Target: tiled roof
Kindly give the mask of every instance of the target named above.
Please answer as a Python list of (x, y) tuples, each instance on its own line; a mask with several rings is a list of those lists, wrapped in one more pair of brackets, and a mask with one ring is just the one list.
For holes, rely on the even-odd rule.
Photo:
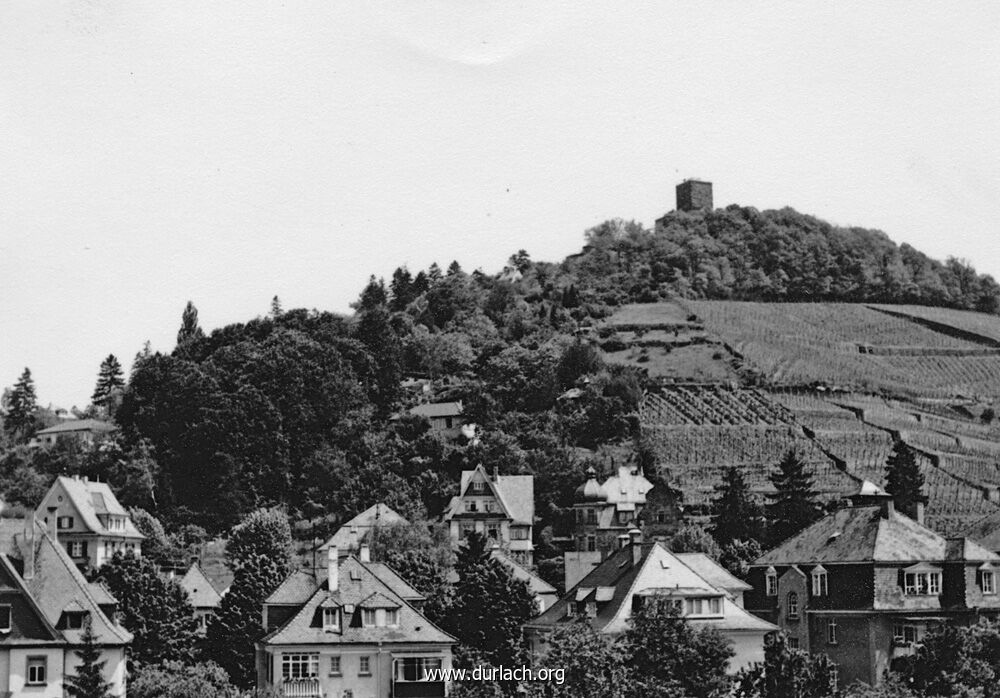
[(117, 427), (110, 423), (92, 419), (80, 419), (78, 420), (69, 420), (45, 429), (36, 432), (36, 436), (84, 431), (107, 432), (112, 431)]
[(440, 403), (430, 403), (418, 405), (409, 410), (409, 414), (430, 418), (441, 417), (458, 416), (463, 413), (463, 406), (461, 402), (442, 402)]
[(411, 586), (390, 567), (384, 563), (376, 562), (370, 562), (368, 563), (362, 563), (371, 570), (373, 574), (377, 577), (393, 591), (399, 597), (409, 602), (419, 602), (425, 600), (425, 596)]
[[(944, 561), (948, 556), (946, 539), (910, 518), (895, 511), (883, 513), (881, 506), (853, 506), (838, 510), (826, 516), (757, 559), (754, 565), (779, 565), (829, 563), (889, 562)], [(986, 552), (994, 561), (1000, 558), (977, 546), (979, 555)]]
[(497, 484), (504, 503), (514, 523), (532, 525), (534, 517), (534, 500), (533, 475), (518, 475), (506, 476), (502, 475), (497, 478)]
[[(73, 477), (59, 476), (50, 491), (60, 486), (65, 491), (86, 525), (93, 533), (107, 533), (98, 516), (102, 515), (125, 516), (125, 526), (123, 531), (113, 531), (114, 534), (124, 537), (142, 539), (142, 535), (135, 527), (124, 508), (120, 504), (107, 483), (86, 480)], [(47, 494), (44, 500), (49, 500)]]
[(181, 587), (187, 592), (190, 602), (194, 608), (217, 608), (221, 600), (221, 596), (201, 570), (197, 563), (193, 563), (180, 582)]
[(627, 465), (618, 468), (617, 473), (606, 480), (602, 486), (609, 503), (645, 503), (647, 493), (654, 486), (640, 473)]
[(405, 518), (383, 503), (378, 503), (370, 507), (342, 525), (330, 539), (320, 547), (325, 548), (333, 546), (346, 550), (355, 548), (365, 541), (371, 528), (377, 525), (384, 526), (409, 523)]
[(513, 577), (522, 581), (526, 581), (531, 592), (536, 595), (549, 594), (554, 594), (558, 592), (554, 587), (529, 570), (519, 564), (500, 550), (497, 549), (492, 551), (492, 556), (510, 569)]
[(306, 603), (315, 591), (317, 586), (315, 577), (302, 570), (296, 570), (289, 575), (264, 602), (268, 604), (281, 605), (297, 605)]
[(989, 515), (973, 524), (963, 532), (964, 535), (979, 542), (984, 547), (995, 552), (1000, 551), (1000, 511)]
[(703, 553), (674, 553), (678, 558), (714, 587), (733, 592), (751, 590), (752, 586), (734, 576), (723, 567)]
[[(596, 617), (586, 619), (597, 631), (622, 632), (626, 627), (621, 620), (620, 612), (635, 594), (646, 595), (684, 591), (691, 593), (725, 593), (725, 589), (714, 585), (702, 577), (694, 566), (689, 566), (683, 558), (671, 552), (660, 542), (642, 544), (638, 564), (634, 559), (632, 546), (627, 546), (616, 551), (585, 577), (539, 617), (529, 623), (531, 627), (551, 627), (557, 624), (577, 621), (576, 617), (566, 616), (566, 604), (571, 601), (584, 600), (604, 601), (598, 604)], [(702, 619), (695, 618), (688, 620), (692, 625), (712, 627), (731, 632), (767, 632), (777, 627), (750, 614), (726, 596), (724, 600), (724, 616), (720, 618)], [(642, 579), (652, 577), (675, 582), (663, 587), (635, 588), (642, 573)], [(658, 565), (650, 569), (654, 574), (644, 573), (649, 565)], [(705, 565), (699, 561), (695, 565)], [(665, 572), (673, 568), (675, 572)]]
[(372, 569), (351, 556), (340, 562), (338, 600), (344, 607), (357, 609), (364, 601), (377, 593), (399, 605), (399, 622), (397, 627), (357, 627), (347, 613), (341, 632), (327, 632), (315, 622), (317, 611), (329, 596), (325, 578), (318, 586), (314, 584), (313, 593), (294, 616), (283, 625), (266, 636), (260, 643), (267, 645), (335, 645), (382, 642), (387, 643), (429, 643), (452, 644), (457, 640), (435, 626), (395, 593), (389, 586), (378, 578)]

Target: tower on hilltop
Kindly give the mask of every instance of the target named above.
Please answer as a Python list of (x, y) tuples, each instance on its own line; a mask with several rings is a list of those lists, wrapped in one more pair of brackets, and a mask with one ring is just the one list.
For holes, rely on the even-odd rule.
[(680, 211), (713, 210), (713, 204), (712, 183), (693, 179), (688, 179), (676, 186), (676, 209)]

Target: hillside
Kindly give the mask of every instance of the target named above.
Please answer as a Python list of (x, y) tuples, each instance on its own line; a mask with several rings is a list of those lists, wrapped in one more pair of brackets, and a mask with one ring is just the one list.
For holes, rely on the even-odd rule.
[[(1000, 357), (994, 337), (1000, 336), (999, 317), (957, 310), (886, 305), (688, 301), (622, 307), (597, 330), (607, 361), (645, 366), (662, 385), (645, 397), (640, 409), (641, 430), (663, 473), (683, 492), (691, 514), (703, 514), (724, 466), (741, 465), (752, 488), (763, 496), (773, 490), (766, 477), (783, 452), (794, 447), (811, 467), (818, 492), (831, 501), (851, 492), (865, 479), (884, 485), (884, 466), (896, 438), (915, 448), (926, 483), (928, 523), (945, 533), (956, 534), (1000, 509), (1000, 426), (983, 411), (1000, 396)], [(700, 363), (677, 352), (699, 350)], [(707, 381), (712, 372), (726, 381)]]

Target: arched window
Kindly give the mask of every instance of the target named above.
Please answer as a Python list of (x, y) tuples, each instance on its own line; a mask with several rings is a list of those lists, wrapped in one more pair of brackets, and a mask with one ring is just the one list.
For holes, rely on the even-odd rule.
[(773, 567), (769, 567), (765, 572), (765, 591), (767, 596), (777, 596), (777, 572)]
[(787, 596), (787, 615), (790, 617), (797, 617), (799, 612), (798, 603), (798, 596), (796, 592), (789, 592)]

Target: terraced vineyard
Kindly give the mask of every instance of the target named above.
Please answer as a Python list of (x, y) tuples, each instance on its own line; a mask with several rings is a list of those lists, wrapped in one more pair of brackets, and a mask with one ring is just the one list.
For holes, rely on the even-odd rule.
[(790, 423), (793, 419), (788, 411), (765, 397), (757, 390), (737, 389), (714, 385), (691, 385), (687, 386), (665, 386), (660, 394), (647, 394), (640, 409), (640, 419), (644, 424), (671, 425), (770, 425)]
[(992, 315), (971, 311), (963, 311), (945, 308), (909, 305), (873, 305), (869, 307), (895, 313), (957, 329), (1000, 342), (1000, 316)]

